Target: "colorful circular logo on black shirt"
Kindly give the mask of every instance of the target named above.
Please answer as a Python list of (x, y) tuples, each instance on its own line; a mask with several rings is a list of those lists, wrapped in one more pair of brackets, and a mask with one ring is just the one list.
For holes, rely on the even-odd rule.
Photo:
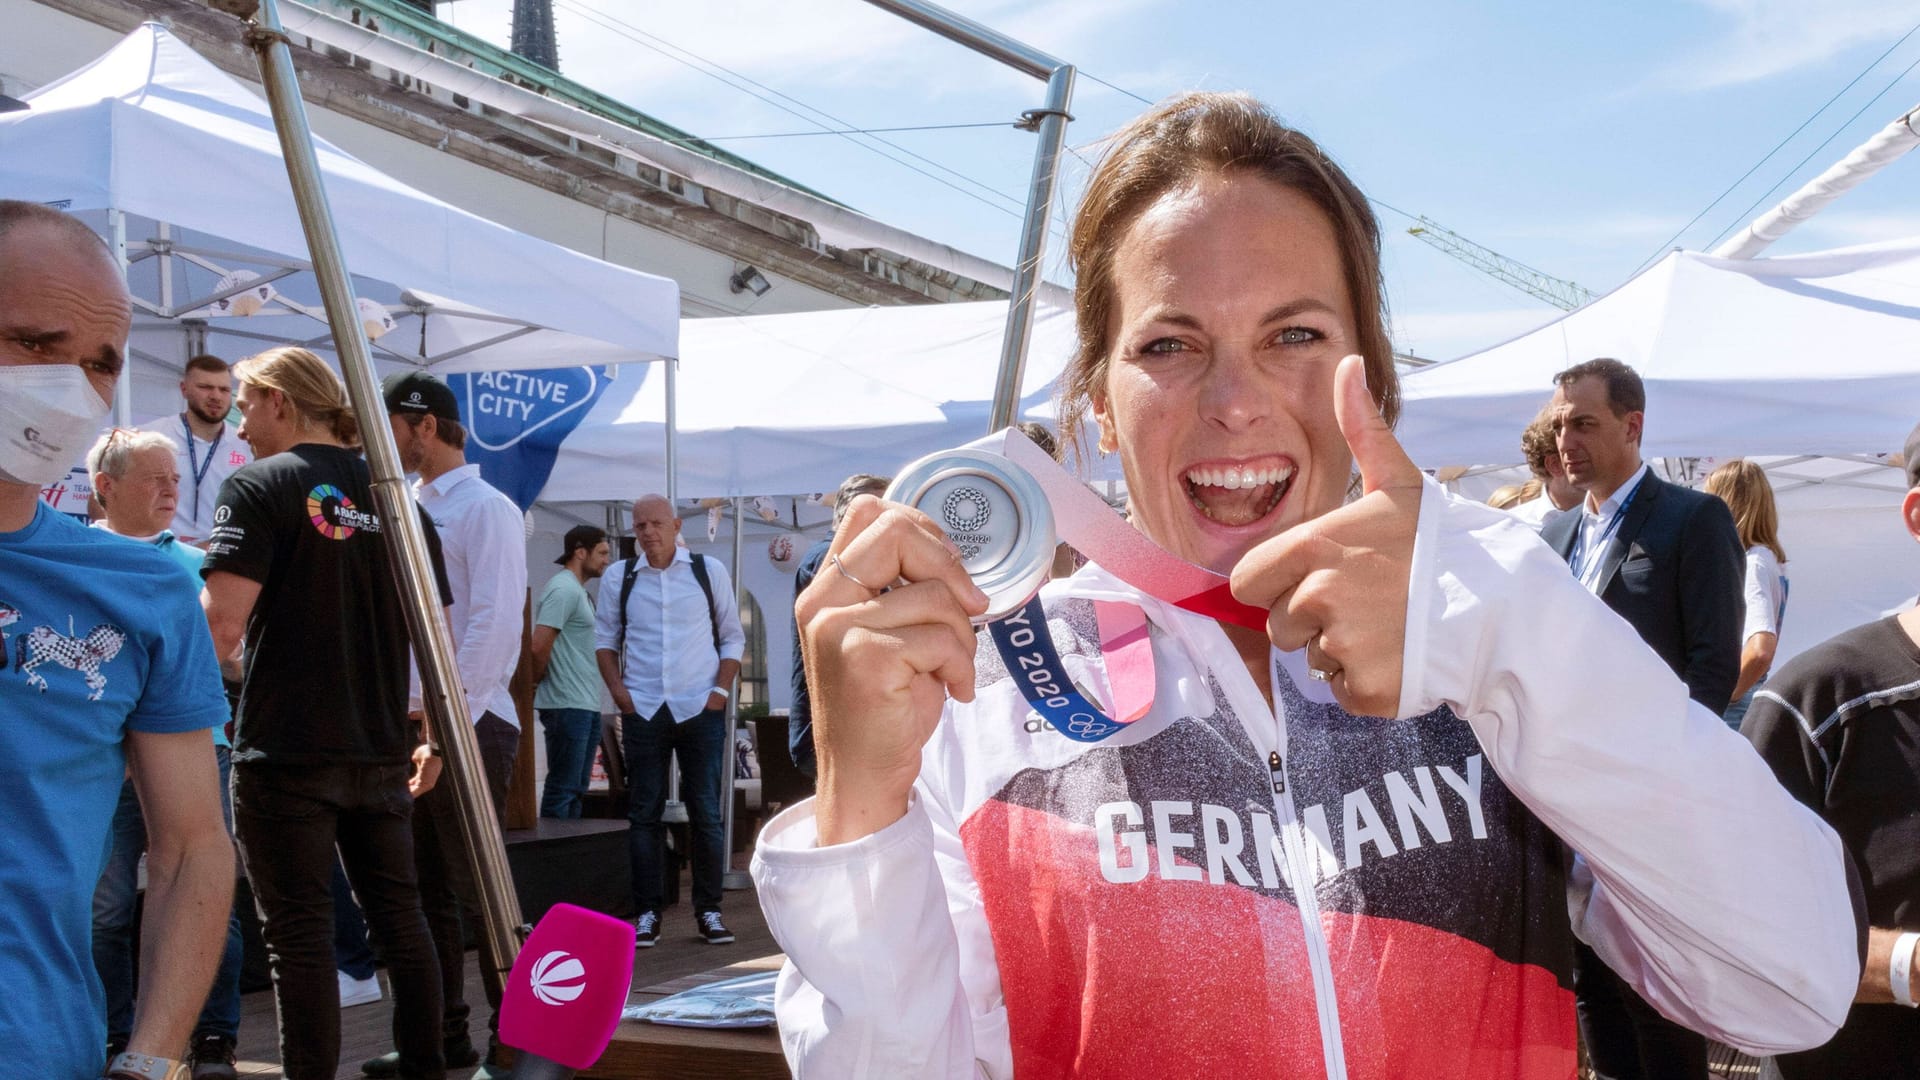
[(312, 523), (322, 536), (335, 540), (347, 539), (363, 528), (378, 531), (378, 516), (356, 510), (351, 499), (337, 486), (329, 484), (319, 484), (310, 491), (307, 502), (307, 509)]

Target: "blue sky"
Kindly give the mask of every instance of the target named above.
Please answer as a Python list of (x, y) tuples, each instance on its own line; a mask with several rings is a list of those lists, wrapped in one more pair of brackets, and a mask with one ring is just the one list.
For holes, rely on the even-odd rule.
[[(1319, 140), (1375, 200), (1430, 218), (1496, 251), (1599, 292), (1614, 288), (1855, 76), (1865, 76), (1679, 238), (1696, 250), (1767, 208), (1919, 101), (1919, 32), (1867, 69), (1920, 21), (1910, 0), (1688, 0), (1595, 4), (1404, 2), (1311, 5), (1189, 0), (949, 0), (947, 5), (1149, 100), (1186, 88), (1248, 89)], [(555, 0), (563, 72), (701, 137), (724, 137), (844, 126), (864, 128), (1008, 121), (1040, 102), (1041, 86), (857, 0), (716, 0), (671, 6), (608, 0)], [(931, 179), (837, 136), (729, 140), (725, 145), (876, 217), (990, 258), (1011, 261), (1031, 161), (1032, 135), (1000, 127), (888, 134), (882, 150), (940, 178)], [(1445, 360), (1548, 322), (1556, 311), (1406, 236), (1407, 218), (1381, 210), (1397, 347)], [(1920, 234), (1920, 153), (1889, 168), (1771, 249), (1788, 253)], [(1077, 86), (1069, 144), (1091, 159), (1102, 137), (1145, 106), (1085, 76)], [(512, 0), (459, 0), (441, 6), (443, 19), (505, 45)], [(693, 54), (763, 85), (800, 117), (722, 83)], [(1069, 207), (1087, 168), (1070, 156), (1060, 205)], [(1066, 281), (1057, 237), (1048, 247), (1053, 278)]]

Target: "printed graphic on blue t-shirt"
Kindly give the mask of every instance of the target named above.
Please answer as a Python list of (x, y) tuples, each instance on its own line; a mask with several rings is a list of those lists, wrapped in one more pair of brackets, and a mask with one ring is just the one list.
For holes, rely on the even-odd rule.
[(155, 546), (87, 527), (42, 504), (25, 530), (0, 534), (0, 824), (7, 838), (0, 848), (0, 986), (19, 991), (0, 994), (0, 1043), (8, 1046), (8, 1074), (68, 1080), (97, 1076), (103, 1058), (104, 1002), (90, 954), (90, 901), (106, 855), (108, 828), (125, 770), (124, 740), (128, 731), (164, 733), (202, 730), (225, 723), (226, 707), (213, 648), (193, 579), (179, 563)]

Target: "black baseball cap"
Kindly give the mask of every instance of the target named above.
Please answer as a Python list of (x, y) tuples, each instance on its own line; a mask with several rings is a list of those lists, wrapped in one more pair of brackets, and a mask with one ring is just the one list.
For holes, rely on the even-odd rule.
[(452, 390), (440, 379), (421, 371), (407, 371), (389, 375), (383, 382), (383, 396), (389, 415), (429, 415), (439, 419), (460, 423), (461, 419), (456, 398)]
[(560, 556), (554, 560), (556, 565), (566, 565), (575, 549), (585, 548), (590, 551), (600, 543), (608, 539), (607, 530), (589, 525), (576, 525), (567, 531), (563, 539), (563, 550)]

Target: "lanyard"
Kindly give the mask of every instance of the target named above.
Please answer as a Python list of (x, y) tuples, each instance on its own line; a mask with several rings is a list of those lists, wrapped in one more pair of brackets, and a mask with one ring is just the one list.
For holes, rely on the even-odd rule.
[[(1597, 555), (1605, 550), (1632, 504), (1645, 480), (1644, 475), (1621, 503), (1604, 529), (1591, 545), (1577, 544), (1572, 562), (1574, 576), (1593, 591), (1593, 587), (1587, 580), (1588, 572), (1598, 566)], [(1584, 520), (1576, 539), (1584, 537)]]
[(224, 435), (226, 426), (224, 422), (219, 425), (219, 429), (210, 444), (209, 453), (204, 465), (197, 460), (194, 450), (195, 435), (186, 415), (182, 413), (181, 420), (185, 434), (190, 467), (189, 471), (193, 481), (194, 493), (189, 519), (197, 524), (197, 515), (201, 485), (203, 480), (211, 468)]

